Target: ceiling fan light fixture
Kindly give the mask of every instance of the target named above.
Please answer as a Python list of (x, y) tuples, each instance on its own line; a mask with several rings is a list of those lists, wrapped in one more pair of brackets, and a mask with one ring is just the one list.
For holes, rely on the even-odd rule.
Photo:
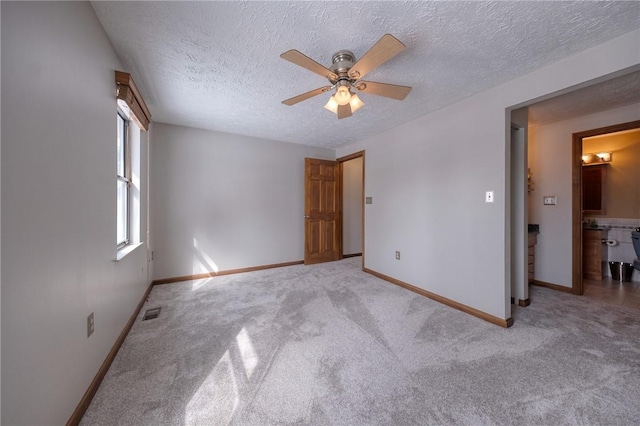
[(353, 94), (349, 102), (351, 107), (351, 112), (355, 112), (363, 106), (364, 106), (364, 104), (360, 99), (357, 94)]
[(334, 95), (335, 99), (339, 106), (340, 105), (347, 105), (351, 99), (351, 93), (348, 86), (344, 85), (341, 85), (337, 90), (336, 94)]
[[(359, 98), (357, 94), (351, 94), (350, 99), (348, 103), (350, 105), (352, 113), (355, 112), (363, 106), (364, 106), (364, 102)], [(337, 114), (339, 105), (341, 105), (337, 101), (335, 96), (331, 96), (326, 104), (325, 104), (324, 108), (336, 114)]]
[(337, 113), (338, 103), (335, 98), (335, 96), (331, 96), (329, 100), (325, 105), (324, 108), (334, 113), (335, 114)]

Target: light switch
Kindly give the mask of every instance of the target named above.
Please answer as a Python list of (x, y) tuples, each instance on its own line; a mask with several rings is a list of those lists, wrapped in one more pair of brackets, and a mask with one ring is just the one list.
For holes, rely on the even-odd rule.
[(372, 197), (366, 197), (365, 200), (365, 204), (372, 204)]
[(485, 199), (486, 203), (493, 203), (494, 201), (494, 192), (492, 191), (487, 191), (486, 193), (486, 197)]
[(543, 196), (543, 205), (556, 205), (556, 196)]

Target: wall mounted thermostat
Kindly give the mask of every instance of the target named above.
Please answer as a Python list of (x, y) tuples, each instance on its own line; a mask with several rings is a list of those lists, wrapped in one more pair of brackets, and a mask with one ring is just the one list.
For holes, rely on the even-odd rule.
[(543, 205), (556, 205), (556, 196), (543, 196)]

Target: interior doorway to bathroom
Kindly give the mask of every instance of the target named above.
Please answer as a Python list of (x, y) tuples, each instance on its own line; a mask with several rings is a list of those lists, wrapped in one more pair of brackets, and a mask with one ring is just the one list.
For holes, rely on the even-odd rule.
[[(640, 280), (638, 271), (633, 272), (633, 282), (623, 282), (612, 279), (608, 264), (609, 260), (629, 262), (635, 254), (630, 243), (630, 235), (640, 217), (640, 182), (620, 171), (625, 167), (630, 171), (640, 163), (640, 121), (634, 121), (573, 134), (572, 195), (572, 230), (573, 240), (572, 267), (573, 271), (572, 293), (603, 300), (622, 305), (640, 307)], [(600, 262), (591, 262), (590, 256), (591, 251), (602, 254)], [(612, 143), (614, 134), (627, 136), (618, 138), (622, 143)], [(599, 181), (597, 176), (606, 176), (603, 181)], [(583, 162), (583, 155), (589, 164), (585, 166)], [(609, 241), (608, 246), (601, 241)], [(599, 196), (594, 199), (594, 192)], [(610, 255), (617, 258), (610, 259)]]

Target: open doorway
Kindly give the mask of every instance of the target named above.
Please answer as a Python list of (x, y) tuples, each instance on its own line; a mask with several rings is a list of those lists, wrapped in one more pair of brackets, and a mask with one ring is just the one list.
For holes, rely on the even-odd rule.
[(364, 265), (364, 151), (360, 151), (351, 155), (337, 159), (340, 166), (342, 206), (342, 258), (361, 256), (363, 257), (363, 267)]
[[(573, 271), (572, 292), (620, 304), (627, 303), (626, 297), (638, 287), (636, 295), (631, 295), (640, 306), (640, 283), (633, 281), (629, 284), (612, 279), (608, 261), (619, 261), (626, 263), (632, 260), (634, 254), (630, 239), (631, 232), (640, 219), (640, 183), (636, 177), (629, 175), (637, 172), (637, 165), (640, 161), (640, 120), (589, 130), (573, 134), (572, 163), (572, 228), (573, 242), (572, 265)], [(632, 271), (633, 279), (639, 280), (638, 271)], [(603, 159), (591, 158), (599, 153)], [(612, 154), (605, 158), (604, 152)]]

